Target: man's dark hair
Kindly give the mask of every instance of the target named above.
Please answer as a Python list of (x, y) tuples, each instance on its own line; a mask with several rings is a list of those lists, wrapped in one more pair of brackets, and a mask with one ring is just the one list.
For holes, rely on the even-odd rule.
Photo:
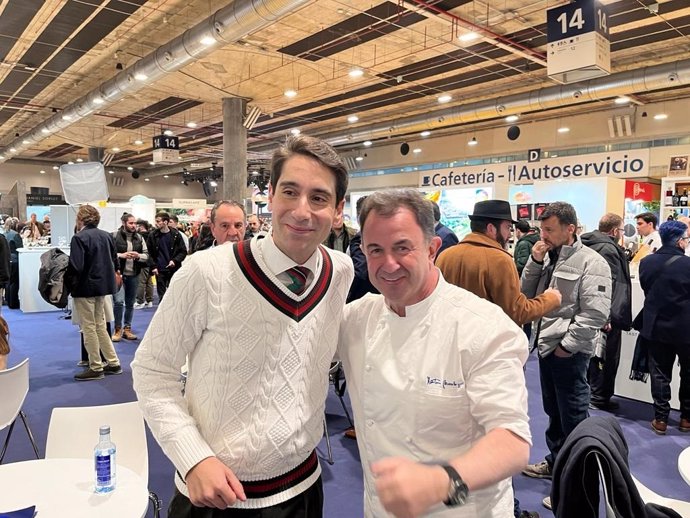
[(518, 230), (519, 230), (524, 233), (528, 233), (531, 229), (531, 227), (528, 221), (526, 220), (520, 219), (522, 220), (518, 220), (514, 227)]
[(365, 222), (370, 212), (374, 212), (383, 217), (391, 217), (404, 208), (409, 209), (415, 217), (427, 241), (430, 241), (435, 235), (435, 223), (433, 219), (433, 210), (430, 201), (425, 199), (420, 192), (413, 189), (389, 189), (391, 190), (378, 191), (368, 196), (359, 215), (359, 223), (363, 233)]
[(431, 200), (433, 210), (434, 218), (435, 222), (440, 222), (441, 216), (440, 208), (436, 202), (432, 201)]
[(159, 218), (163, 221), (167, 221), (166, 222), (170, 221), (170, 214), (164, 211), (163, 211), (156, 213), (155, 218)]
[(357, 217), (359, 220), (359, 216), (361, 212), (361, 209), (364, 203), (368, 196), (366, 195), (359, 198), (358, 199), (356, 203), (356, 209)]
[(333, 148), (323, 140), (302, 135), (287, 138), (285, 145), (276, 150), (272, 158), (270, 180), (271, 186), (275, 189), (281, 176), (284, 165), (287, 160), (295, 155), (299, 155), (314, 159), (333, 173), (335, 181), (335, 205), (337, 205), (344, 199), (347, 189), (349, 179), (346, 166)]
[(473, 232), (486, 233), (488, 224), (493, 224), (498, 230), (503, 220), (498, 219), (486, 218), (473, 218), (470, 222), (470, 230)]
[(179, 219), (177, 215), (173, 214), (170, 215), (170, 220), (174, 221), (176, 224), (179, 223)]
[(620, 227), (623, 222), (623, 218), (617, 214), (613, 213), (607, 213), (599, 220), (598, 230), (603, 233), (607, 234)]
[(578, 221), (575, 209), (572, 205), (566, 202), (552, 202), (547, 206), (539, 217), (540, 222), (554, 216), (556, 217), (561, 225), (568, 225), (573, 224), (576, 228), (578, 225)]
[(656, 229), (658, 224), (658, 219), (654, 213), (650, 212), (645, 212), (635, 216), (636, 221), (638, 219), (642, 219), (646, 223), (652, 223), (654, 229)]
[(128, 220), (129, 218), (134, 217), (133, 215), (127, 212), (123, 212), (122, 216), (121, 217), (121, 221), (124, 225)]
[(76, 218), (81, 221), (84, 226), (92, 226), (97, 227), (100, 222), (101, 217), (99, 211), (94, 207), (90, 205), (81, 205), (78, 211)]
[(211, 210), (210, 217), (210, 221), (215, 224), (215, 220), (218, 209), (223, 206), (227, 206), (236, 207), (241, 209), (244, 216), (246, 219), (246, 214), (244, 205), (238, 202), (230, 200), (220, 200), (214, 204)]

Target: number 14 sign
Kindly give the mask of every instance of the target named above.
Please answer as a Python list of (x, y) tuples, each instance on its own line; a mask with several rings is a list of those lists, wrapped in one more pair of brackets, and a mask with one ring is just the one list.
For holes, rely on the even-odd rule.
[(549, 77), (561, 83), (570, 83), (610, 74), (610, 48), (608, 18), (605, 6), (596, 0), (580, 0), (547, 10), (547, 68)]

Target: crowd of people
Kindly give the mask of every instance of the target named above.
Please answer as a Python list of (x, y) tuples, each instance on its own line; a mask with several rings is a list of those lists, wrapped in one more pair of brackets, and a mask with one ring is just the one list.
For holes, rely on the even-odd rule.
[[(322, 517), (323, 491), (316, 447), (322, 437), (329, 368), (334, 358), (342, 362), (357, 431), (348, 431), (357, 440), (364, 476), (364, 516), (377, 517), (455, 516), (536, 518), (539, 513), (522, 509), (510, 481), (517, 473), (549, 480), (568, 436), (588, 417), (590, 409), (616, 410), (613, 390), (620, 356), (621, 332), (639, 328), (641, 355), (648, 359), (654, 407), (651, 432), (665, 434), (670, 418), (670, 377), (676, 357), (681, 363), (681, 432), (690, 432), (690, 346), (682, 325), (690, 315), (690, 267), (688, 222), (670, 221), (658, 227), (659, 244), (639, 263), (640, 281), (645, 294), (644, 310), (632, 322), (630, 264), (622, 246), (623, 218), (611, 212), (602, 216), (597, 230), (581, 235), (575, 207), (565, 202), (551, 202), (539, 216), (539, 228), (514, 220), (507, 200), (478, 201), (469, 217), (471, 232), (460, 241), (441, 221), (439, 207), (411, 188), (380, 191), (357, 201), (359, 232), (344, 225), (343, 210), (349, 174), (334, 149), (318, 139), (298, 135), (289, 139), (273, 156), (268, 197), (272, 214), (271, 228), (236, 201), (215, 203), (208, 222), (190, 233), (166, 211), (155, 214), (155, 228), (127, 213), (114, 235), (98, 229), (100, 214), (91, 206), (79, 207), (66, 278), (78, 313), (88, 361), (76, 381), (95, 380), (123, 371), (112, 342), (140, 339), (131, 327), (133, 310), (153, 303), (151, 278), (155, 276), (159, 304), (131, 364), (135, 392), (151, 431), (175, 467), (175, 491), (168, 517)], [(529, 465), (533, 432), (529, 425), (524, 367), (530, 352), (538, 356), (542, 404), (548, 417), (546, 458)], [(656, 220), (643, 213), (637, 226), (644, 237), (656, 231)], [(109, 295), (113, 295), (115, 327), (111, 338), (106, 321)], [(512, 257), (506, 246), (514, 236), (517, 242)], [(184, 391), (179, 376), (186, 367)], [(546, 494), (543, 506), (553, 507)]]

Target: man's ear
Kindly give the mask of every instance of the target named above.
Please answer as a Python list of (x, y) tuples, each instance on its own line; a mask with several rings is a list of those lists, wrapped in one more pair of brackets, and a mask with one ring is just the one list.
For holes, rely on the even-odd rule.
[(272, 184), (269, 184), (268, 187), (268, 208), (272, 213), (272, 202), (274, 193), (273, 190)]
[(435, 236), (430, 240), (429, 247), (429, 256), (433, 263), (439, 250), (442, 244), (442, 240), (439, 236)]
[(345, 201), (343, 198), (337, 205), (336, 203), (334, 218), (334, 220), (336, 216), (342, 216), (343, 211), (345, 202)]

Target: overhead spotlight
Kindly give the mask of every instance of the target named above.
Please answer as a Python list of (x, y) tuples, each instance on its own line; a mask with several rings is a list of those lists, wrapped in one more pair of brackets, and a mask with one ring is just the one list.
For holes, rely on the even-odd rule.
[(465, 43), (473, 41), (479, 38), (481, 36), (475, 32), (469, 31), (459, 36), (458, 38), (460, 41)]
[(293, 89), (288, 89), (284, 91), (284, 93), (285, 97), (292, 98), (296, 97), (297, 95), (297, 91)]
[(144, 180), (145, 182), (149, 182), (150, 180), (150, 178), (145, 178)]
[(128, 166), (127, 169), (129, 171), (133, 171), (133, 167), (132, 166)]
[(416, 148), (411, 151), (415, 154), (418, 154), (422, 152), (422, 149), (420, 148)]
[(364, 160), (364, 157), (360, 156), (358, 156), (354, 159), (359, 162)]
[(517, 115), (510, 115), (505, 118), (506, 122), (510, 123), (515, 122), (519, 119), (519, 116)]
[(59, 170), (59, 167), (57, 166), (52, 166), (52, 169), (55, 170)]
[(29, 145), (30, 143), (31, 142), (27, 140), (23, 140), (22, 143), (24, 145)]
[(84, 161), (83, 160), (82, 158), (78, 158), (77, 157), (76, 162), (80, 163)]
[(139, 171), (134, 170), (131, 174), (132, 178), (137, 179), (141, 176), (140, 175)]
[(167, 129), (163, 131), (163, 134), (167, 136), (172, 136), (174, 134), (172, 130), (168, 129)]
[(201, 44), (205, 46), (210, 46), (215, 44), (216, 42), (215, 38), (214, 38), (210, 36), (204, 36), (200, 41)]
[(661, 113), (654, 115), (653, 119), (654, 118), (656, 120), (666, 120), (668, 117), (669, 116), (665, 113)]
[(427, 130), (425, 130), (420, 133), (421, 138), (422, 137), (427, 137), (431, 135), (431, 131)]
[(297, 136), (300, 135), (301, 131), (297, 128), (294, 128), (290, 130), (290, 132), (293, 136)]
[(116, 173), (112, 170), (110, 170), (109, 169), (108, 174), (114, 174)]
[(472, 138), (468, 143), (469, 146), (474, 146), (478, 144), (476, 137), (472, 137)]
[(139, 139), (135, 139), (137, 140), (134, 140), (134, 144), (137, 145), (143, 145), (143, 141)]
[(614, 101), (615, 104), (621, 105), (626, 104), (629, 102), (630, 102), (630, 98), (627, 96), (618, 96)]
[(163, 175), (163, 176), (164, 179), (168, 179), (169, 177), (169, 175)]
[(562, 134), (570, 132), (570, 128), (565, 126), (561, 127), (559, 127), (557, 131)]
[(213, 180), (211, 181), (210, 182), (210, 186), (213, 187), (217, 187), (218, 185), (217, 181)]
[(372, 142), (368, 140), (367, 140), (363, 142), (363, 146), (368, 147), (370, 147), (372, 144)]
[(121, 62), (117, 62), (115, 66), (116, 70), (124, 70), (124, 67), (122, 63)]
[(187, 121), (186, 126), (189, 128), (195, 128), (197, 127), (197, 123), (192, 121), (188, 122)]
[(348, 75), (352, 78), (359, 78), (363, 76), (364, 72), (361, 68), (357, 67), (353, 67), (355, 68), (350, 69), (348, 73)]
[(134, 78), (138, 81), (144, 81), (148, 79), (148, 77), (146, 74), (139, 72), (134, 75)]
[(452, 100), (452, 96), (447, 94), (445, 94), (438, 97), (437, 100), (441, 104), (450, 102)]
[(69, 114), (66, 114), (62, 115), (62, 120), (69, 121), (72, 119), (72, 116), (68, 115)]
[(44, 170), (40, 170), (39, 172), (40, 174), (44, 174), (47, 172)]
[(359, 119), (357, 115), (350, 115), (349, 117), (348, 115), (347, 121), (350, 123), (356, 123)]

